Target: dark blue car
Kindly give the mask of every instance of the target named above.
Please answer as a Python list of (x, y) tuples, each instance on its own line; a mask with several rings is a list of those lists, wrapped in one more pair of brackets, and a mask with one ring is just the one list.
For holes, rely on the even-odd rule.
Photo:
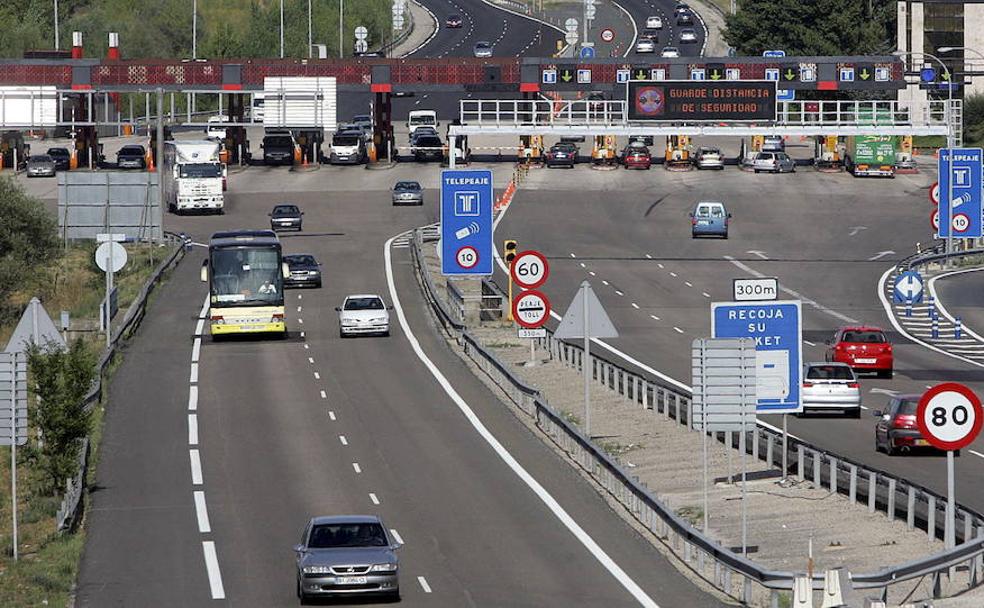
[(727, 239), (731, 215), (727, 210), (724, 204), (720, 202), (709, 202), (703, 201), (697, 203), (690, 215), (692, 227), (692, 237), (696, 238), (700, 236), (717, 236)]

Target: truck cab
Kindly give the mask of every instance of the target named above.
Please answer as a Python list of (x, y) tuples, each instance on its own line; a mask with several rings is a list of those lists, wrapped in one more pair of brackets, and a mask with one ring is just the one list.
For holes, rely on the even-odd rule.
[(436, 115), (436, 111), (432, 110), (414, 110), (409, 112), (407, 125), (411, 138), (419, 127), (429, 127), (435, 129), (440, 125)]

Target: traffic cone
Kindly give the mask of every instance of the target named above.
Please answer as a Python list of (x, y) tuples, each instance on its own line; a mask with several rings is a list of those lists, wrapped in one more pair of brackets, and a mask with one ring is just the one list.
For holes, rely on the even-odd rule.
[(147, 171), (150, 172), (155, 172), (155, 167), (152, 152), (148, 151), (146, 159)]

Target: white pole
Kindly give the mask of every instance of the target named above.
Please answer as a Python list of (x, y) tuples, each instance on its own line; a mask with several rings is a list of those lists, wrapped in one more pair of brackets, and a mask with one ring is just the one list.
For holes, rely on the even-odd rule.
[(312, 37), (312, 4), (311, 0), (308, 0), (308, 42), (309, 58), (313, 58)]
[(787, 479), (788, 463), (787, 459), (788, 457), (788, 442), (787, 419), (787, 414), (784, 413), (782, 417), (782, 428), (783, 432), (782, 437), (782, 472), (781, 483), (785, 483)]
[(343, 22), (344, 4), (344, 0), (340, 0), (339, 13), (339, 58), (343, 58)]
[[(945, 114), (947, 122), (948, 169), (947, 184), (948, 182), (947, 226), (947, 232), (946, 251), (949, 255), (953, 253), (953, 226), (952, 222), (953, 210), (953, 148), (955, 144), (953, 128), (952, 88), (953, 90), (952, 75), (943, 63), (944, 70), (947, 75), (948, 97), (947, 109)], [(948, 257), (945, 265), (950, 266), (952, 261)]]
[(14, 353), (11, 358), (12, 368), (11, 389), (11, 485), (12, 507), (12, 530), (13, 560), (18, 561), (18, 532), (17, 509), (16, 464), (17, 432), (17, 385), (16, 381), (17, 377), (18, 359), (18, 353)]
[(59, 13), (58, 0), (54, 0), (54, 49), (59, 51), (60, 46), (59, 37)]
[(955, 547), (955, 496), (954, 463), (954, 455), (953, 450), (947, 450), (947, 497), (946, 512), (945, 535), (945, 548), (948, 549)]
[(592, 369), (590, 355), (590, 339), (588, 313), (588, 291), (589, 285), (586, 280), (582, 284), (583, 328), (584, 352), (582, 364), (584, 376), (584, 396), (585, 410), (584, 431), (586, 436), (590, 441), (590, 382), (592, 373)]
[(192, 58), (197, 60), (197, 0), (193, 0), (193, 39)]
[(114, 241), (109, 240), (109, 254), (106, 262), (107, 266), (106, 275), (106, 293), (104, 303), (104, 310), (103, 312), (105, 323), (106, 345), (108, 349), (111, 345), (111, 335), (110, 300), (110, 296), (113, 286), (113, 249)]
[[(706, 383), (702, 381), (701, 385), (702, 407), (702, 426), (701, 430), (702, 438), (703, 464), (703, 532), (708, 535), (709, 527), (709, 493), (708, 489), (709, 477), (708, 465), (707, 406)], [(701, 349), (702, 361), (706, 359), (706, 344), (702, 339), (701, 344)], [(668, 408), (668, 404), (664, 402), (664, 408)], [(667, 410), (664, 414), (669, 415)], [(677, 415), (679, 420), (679, 409)]]
[(282, 60), (285, 56), (284, 45), (284, 0), (280, 0), (280, 57)]

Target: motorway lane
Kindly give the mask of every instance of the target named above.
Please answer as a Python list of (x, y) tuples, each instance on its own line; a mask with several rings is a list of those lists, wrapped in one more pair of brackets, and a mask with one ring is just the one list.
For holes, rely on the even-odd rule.
[[(691, 7), (694, 16), (693, 25), (678, 25), (674, 11), (676, 3), (674, 0), (615, 0), (627, 11), (631, 14), (640, 35), (645, 31), (646, 19), (650, 16), (660, 16), (664, 24), (656, 42), (656, 52), (652, 54), (645, 53), (641, 54), (632, 51), (629, 56), (640, 61), (651, 60), (655, 62), (659, 61), (661, 49), (665, 46), (676, 46), (680, 51), (681, 56), (700, 56), (705, 44), (706, 34), (699, 15), (695, 8)], [(681, 43), (679, 39), (679, 31), (685, 27), (692, 27), (698, 36), (695, 43)]]
[(981, 306), (982, 302), (981, 294), (984, 293), (984, 274), (978, 271), (959, 274), (936, 280), (935, 287), (940, 301), (951, 315), (955, 317), (960, 317), (964, 327), (972, 330), (980, 335), (984, 335), (984, 310)]
[[(385, 238), (405, 228), (434, 221), (434, 199), (422, 209), (391, 208), (386, 188), (399, 169), (375, 175), (348, 168), (293, 175), (275, 170), (239, 175), (226, 216), (168, 218), (169, 229), (186, 230), (200, 240), (217, 227), (263, 226), (269, 206), (285, 198), (301, 204), (306, 212), (305, 232), (283, 238), (287, 252), (311, 251), (325, 264), (325, 289), (287, 292), (289, 323), (296, 336), (288, 341), (204, 342), (201, 352), (197, 417), (204, 483), (211, 533), (197, 534), (187, 454), (186, 406), (191, 333), (205, 289), (196, 276), (203, 250), (195, 248), (157, 298), (174, 317), (150, 315), (143, 331), (157, 331), (166, 363), (149, 357), (120, 374), (130, 400), (141, 404), (130, 419), (107, 430), (107, 445), (129, 435), (134, 424), (150, 428), (121, 460), (106, 452), (103, 471), (119, 470), (114, 483), (125, 488), (152, 466), (164, 480), (157, 503), (173, 495), (185, 500), (164, 527), (155, 511), (137, 510), (132, 520), (103, 521), (91, 530), (81, 585), (91, 605), (134, 605), (133, 598), (150, 590), (169, 606), (210, 604), (200, 540), (215, 540), (226, 596), (233, 605), (293, 605), (292, 546), (308, 516), (325, 513), (379, 512), (407, 543), (402, 550), (404, 603), (453, 606), (638, 605), (482, 441), (416, 359), (394, 321), (393, 337), (339, 340), (333, 308), (347, 292), (385, 290), (381, 248)], [(646, 541), (614, 515), (594, 490), (525, 428), (434, 335), (412, 277), (406, 249), (395, 250), (396, 280), (411, 326), (424, 347), (485, 424), (624, 570), (663, 606), (715, 606), (719, 604), (693, 588)], [(140, 561), (111, 547), (137, 545), (152, 528), (155, 552)], [(147, 584), (139, 572), (158, 572), (165, 583), (180, 575), (179, 565), (190, 570), (181, 585)], [(150, 394), (141, 389), (156, 366), (166, 369), (175, 368)], [(129, 506), (107, 493), (106, 512)], [(265, 193), (245, 194), (247, 185), (266, 183)], [(93, 562), (94, 546), (102, 545), (104, 558)], [(427, 594), (415, 577), (424, 576), (433, 593)], [(274, 177), (291, 193), (277, 192)], [(367, 190), (357, 190), (358, 183), (370, 180)], [(118, 583), (113, 595), (105, 581)]]
[[(472, 57), (476, 41), (487, 41), (492, 43), (494, 57), (517, 57), (521, 56), (550, 57), (555, 51), (555, 41), (564, 34), (553, 27), (492, 6), (480, 0), (423, 0), (422, 4), (437, 18), (439, 28), (433, 38), (409, 57)], [(447, 17), (454, 13), (462, 18), (462, 27), (451, 29), (445, 27)]]
[[(891, 328), (877, 295), (877, 282), (883, 272), (927, 235), (920, 175), (876, 182), (819, 174), (807, 169), (785, 176), (747, 174), (728, 168), (724, 172), (669, 174), (663, 171), (590, 173), (575, 181), (571, 174), (538, 173), (518, 196), (499, 228), (498, 238), (518, 238), (522, 247), (540, 247), (552, 260), (552, 276), (545, 289), (559, 311), (563, 311), (580, 281), (589, 279), (623, 335), (608, 342), (637, 359), (689, 385), (690, 379), (689, 346), (694, 338), (709, 335), (709, 302), (731, 300), (731, 278), (749, 275), (724, 256), (738, 257), (743, 265), (767, 276), (779, 276), (780, 284), (816, 301), (823, 309), (804, 304), (804, 340), (804, 360), (823, 360), (823, 343), (846, 318)], [(790, 431), (810, 442), (943, 491), (939, 456), (893, 458), (873, 452), (873, 420), (866, 416), (859, 420), (814, 417), (790, 420)], [(893, 332), (897, 375), (893, 380), (862, 379), (865, 404), (878, 409), (888, 401), (883, 391), (921, 392), (939, 380), (967, 381), (977, 391), (984, 390), (984, 371), (907, 342)], [(729, 240), (691, 240), (686, 215), (696, 199), (726, 201), (735, 217)], [(957, 470), (962, 479), (977, 479), (984, 461), (974, 455), (960, 459)], [(959, 495), (964, 503), (984, 509), (984, 492), (975, 484)], [(973, 449), (984, 454), (984, 441), (978, 440)], [(896, 253), (868, 261), (887, 249)], [(765, 419), (777, 427), (781, 422), (774, 416)], [(570, 190), (576, 184), (591, 194)]]

